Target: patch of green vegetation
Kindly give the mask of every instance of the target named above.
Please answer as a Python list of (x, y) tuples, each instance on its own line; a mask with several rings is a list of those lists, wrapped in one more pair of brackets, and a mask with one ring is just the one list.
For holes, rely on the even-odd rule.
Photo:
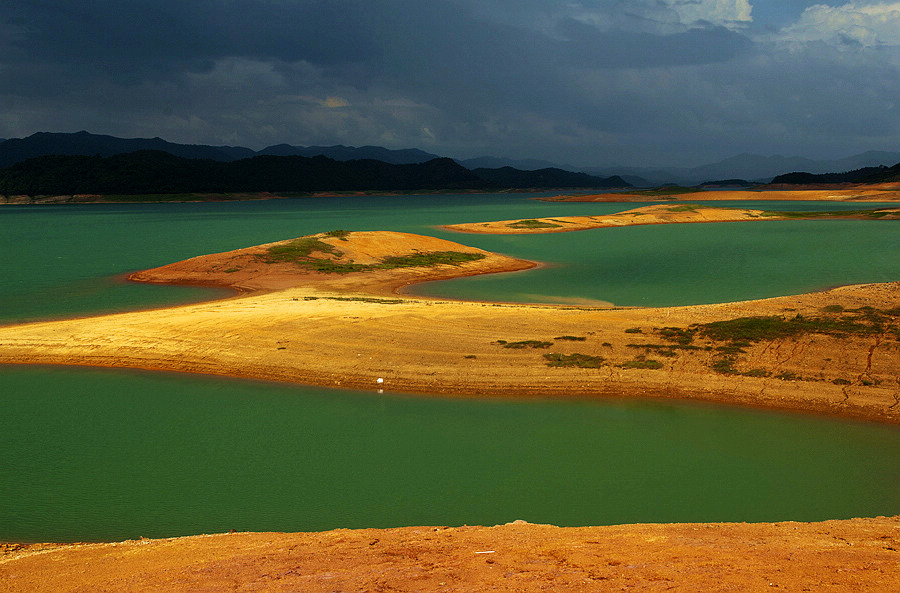
[(577, 353), (571, 354), (548, 353), (543, 355), (547, 361), (547, 365), (553, 367), (600, 368), (605, 360), (600, 356), (595, 356)]
[(650, 369), (654, 370), (663, 368), (663, 363), (659, 361), (639, 356), (633, 360), (625, 362), (618, 366), (627, 369)]
[(504, 348), (515, 349), (533, 348), (534, 349), (545, 349), (551, 347), (554, 343), (536, 340), (526, 340), (514, 342), (509, 342), (498, 340), (497, 344), (501, 344)]
[(686, 345), (691, 343), (697, 330), (696, 328), (663, 327), (659, 329), (655, 330), (662, 338), (682, 345)]
[(714, 360), (710, 366), (712, 370), (720, 374), (733, 375), (737, 375), (741, 373), (734, 367), (735, 359), (731, 357), (725, 357)]
[(335, 262), (331, 260), (323, 259), (314, 259), (307, 262), (300, 263), (302, 266), (313, 271), (324, 273), (331, 273), (344, 274), (353, 272), (368, 271), (370, 267), (363, 264), (345, 263)]
[(348, 297), (326, 296), (321, 297), (313, 296), (304, 296), (303, 301), (326, 300), (352, 302), (361, 302), (379, 304), (401, 304), (407, 302), (402, 299), (387, 299), (375, 297)]
[(556, 339), (554, 340), (567, 341), (585, 341), (586, 337), (573, 336), (569, 335), (565, 335), (563, 336), (559, 336), (553, 339)]
[(682, 204), (684, 205), (671, 206), (666, 208), (666, 211), (671, 212), (695, 212), (703, 206), (697, 204)]
[(341, 252), (329, 244), (325, 243), (314, 237), (302, 237), (283, 244), (273, 246), (268, 248), (265, 256), (261, 256), (266, 263), (289, 262), (304, 264), (308, 263), (311, 258), (311, 253), (320, 253), (340, 256)]
[(639, 334), (643, 333), (641, 328), (636, 327), (634, 328), (628, 328), (624, 330), (625, 333), (630, 334)]
[(561, 227), (563, 225), (543, 221), (535, 219), (526, 219), (511, 223), (506, 225), (508, 228), (521, 229), (557, 228)]
[(851, 381), (841, 378), (837, 378), (832, 381), (833, 384), (838, 385), (851, 385)]
[(647, 352), (653, 352), (660, 356), (669, 357), (673, 357), (677, 356), (676, 349), (694, 350), (698, 350), (699, 348), (695, 346), (686, 346), (662, 344), (640, 344), (632, 343), (625, 346), (636, 349), (641, 349)]
[(822, 308), (823, 313), (840, 313), (844, 311), (844, 307), (838, 304), (834, 304), (832, 305), (828, 305)]
[(653, 196), (670, 196), (691, 193), (695, 193), (698, 191), (696, 188), (672, 185), (652, 189), (629, 192), (629, 193), (634, 195)]
[(672, 358), (677, 356), (676, 351), (672, 348), (649, 348), (645, 350), (648, 352), (652, 351), (656, 353), (657, 355)]
[(450, 251), (445, 251), (441, 252), (417, 252), (412, 254), (400, 256), (392, 256), (384, 258), (381, 263), (371, 266), (378, 269), (390, 269), (406, 267), (429, 267), (442, 264), (451, 265), (459, 265), (466, 262), (484, 259), (487, 255), (480, 253), (469, 253)]
[(664, 356), (668, 358), (672, 358), (678, 355), (672, 347), (666, 344), (624, 344), (628, 348), (634, 348), (638, 350), (643, 350), (646, 352), (652, 352), (660, 356)]
[(231, 267), (233, 268), (228, 268), (222, 271), (225, 273), (234, 273), (239, 271), (242, 269), (239, 267)]
[(845, 218), (867, 218), (878, 219), (896, 213), (889, 210), (877, 209), (862, 209), (858, 210), (826, 211), (764, 211), (761, 216), (795, 219)]
[(371, 303), (378, 304), (402, 304), (406, 302), (404, 299), (387, 299), (375, 297), (321, 297), (324, 299), (328, 300)]
[(876, 333), (881, 330), (880, 316), (874, 313), (862, 323), (855, 318), (833, 318), (829, 317), (805, 318), (799, 314), (789, 319), (777, 316), (746, 317), (704, 324), (696, 327), (702, 335), (716, 341), (731, 341), (754, 342), (781, 339), (809, 333), (818, 333), (831, 335), (864, 334)]
[[(343, 263), (327, 257), (316, 257), (312, 254), (321, 254), (338, 258), (344, 253), (315, 237), (302, 237), (288, 242), (270, 247), (265, 253), (256, 257), (267, 263), (289, 262), (316, 272), (341, 274), (354, 272), (411, 267), (430, 267), (441, 264), (456, 265), (485, 258), (486, 254), (449, 251), (435, 252), (416, 252), (406, 255), (385, 257), (381, 262), (374, 264)], [(325, 235), (345, 240), (350, 232), (338, 230), (325, 233)]]

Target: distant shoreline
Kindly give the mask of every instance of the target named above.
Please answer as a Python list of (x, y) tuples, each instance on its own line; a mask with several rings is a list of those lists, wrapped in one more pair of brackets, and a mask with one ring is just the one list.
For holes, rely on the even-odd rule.
[[(579, 190), (574, 194), (560, 193), (555, 196), (534, 198), (543, 201), (578, 202), (623, 202), (715, 201), (720, 200), (749, 201), (761, 200), (886, 202), (900, 201), (900, 183), (886, 183), (877, 185), (791, 186), (766, 186), (755, 189), (681, 191), (667, 194), (665, 188), (644, 190), (604, 190), (600, 193), (591, 193), (590, 189)], [(81, 204), (221, 202), (336, 197), (426, 195), (530, 194), (537, 193), (566, 192), (565, 188), (534, 188), (492, 189), (469, 189), (382, 191), (255, 192), (215, 193), (204, 192), (165, 194), (110, 194), (106, 197), (96, 194), (25, 196), (0, 196), (0, 205)]]

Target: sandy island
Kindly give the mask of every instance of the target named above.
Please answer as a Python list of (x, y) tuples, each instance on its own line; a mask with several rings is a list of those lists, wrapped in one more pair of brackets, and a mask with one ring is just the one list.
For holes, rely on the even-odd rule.
[[(568, 232), (602, 228), (659, 224), (765, 221), (830, 218), (895, 220), (900, 219), (900, 208), (881, 208), (855, 212), (797, 213), (781, 213), (755, 209), (711, 207), (694, 204), (658, 204), (607, 215), (550, 217), (444, 225), (444, 229), (466, 233), (509, 234), (526, 234)], [(574, 198), (566, 201), (594, 201)], [(690, 194), (696, 199), (704, 198), (695, 194)], [(594, 196), (580, 196), (577, 198), (590, 198)]]
[[(819, 293), (716, 305), (638, 309), (464, 302), (406, 297), (398, 292), (411, 283), (464, 275), (528, 269), (533, 264), (430, 237), (388, 232), (325, 234), (192, 259), (132, 275), (135, 281), (214, 284), (242, 291), (234, 298), (170, 308), (0, 327), (0, 363), (95, 365), (229, 375), (363, 389), (477, 396), (546, 397), (658, 397), (695, 399), (900, 423), (900, 282), (842, 287)], [(816, 523), (652, 525), (560, 529), (519, 523), (508, 526), (341, 531), (313, 534), (242, 534), (75, 546), (5, 544), (0, 559), (0, 591), (373, 590), (479, 591), (598, 590), (626, 587), (647, 591), (799, 590), (888, 591), (900, 588), (900, 521), (897, 517)], [(318, 273), (321, 266), (340, 268), (344, 273)]]
[(856, 202), (893, 202), (900, 201), (900, 183), (890, 182), (877, 184), (845, 184), (840, 186), (828, 185), (811, 185), (807, 186), (789, 185), (769, 185), (750, 190), (735, 190), (669, 191), (664, 188), (653, 190), (611, 192), (596, 194), (559, 195), (540, 199), (546, 201), (619, 202), (643, 202), (659, 200), (672, 201), (813, 201)]

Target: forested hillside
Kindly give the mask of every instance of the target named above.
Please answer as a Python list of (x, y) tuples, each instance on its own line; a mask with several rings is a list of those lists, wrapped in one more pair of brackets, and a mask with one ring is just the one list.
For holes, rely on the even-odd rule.
[(322, 156), (309, 158), (301, 156), (260, 156), (228, 162), (205, 159), (186, 159), (161, 151), (144, 150), (115, 156), (43, 156), (25, 160), (0, 171), (0, 194), (8, 196), (20, 195), (43, 196), (89, 194), (152, 194), (268, 192), (477, 190), (563, 188), (613, 188), (628, 187), (627, 183), (616, 177), (607, 179), (559, 170), (525, 171), (509, 168), (472, 172), (446, 157), (415, 164), (392, 164), (377, 160), (338, 161)]
[(293, 192), (374, 190), (386, 191), (484, 188), (490, 185), (450, 159), (435, 159), (422, 164), (396, 165), (370, 160), (340, 162), (325, 157), (275, 156), (261, 156), (230, 162), (180, 158), (161, 151), (140, 151), (110, 157), (88, 156), (48, 156), (29, 159), (0, 171), (0, 193), (8, 195), (132, 194), (209, 192), (214, 193), (237, 192)]

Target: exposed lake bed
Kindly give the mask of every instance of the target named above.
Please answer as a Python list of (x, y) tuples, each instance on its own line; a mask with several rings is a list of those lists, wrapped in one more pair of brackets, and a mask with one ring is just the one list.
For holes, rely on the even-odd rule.
[[(284, 293), (268, 293), (178, 308), (180, 312), (193, 311), (193, 322), (180, 323), (169, 309), (61, 322), (51, 332), (66, 327), (70, 338), (55, 337), (58, 343), (92, 352), (78, 364), (108, 364), (125, 342), (130, 353), (125, 365), (163, 369), (149, 358), (150, 352), (183, 339), (180, 347), (170, 350), (169, 360), (181, 360), (182, 370), (210, 373), (227, 358), (234, 361), (227, 373), (296, 381), (286, 374), (290, 368), (311, 368), (325, 355), (330, 374), (307, 375), (302, 381), (333, 385), (337, 376), (341, 386), (440, 393), (501, 394), (504, 386), (518, 385), (518, 395), (613, 395), (623, 384), (641, 377), (639, 392), (674, 393), (682, 383), (690, 383), (690, 391), (727, 394), (733, 403), (753, 403), (741, 397), (754, 391), (770, 398), (758, 405), (785, 408), (784, 396), (800, 393), (819, 403), (816, 411), (859, 415), (856, 398), (868, 392), (878, 410), (895, 410), (896, 345), (891, 314), (898, 301), (896, 282), (865, 287), (847, 287), (816, 297), (782, 297), (760, 303), (621, 310), (440, 301), (394, 297), (384, 303), (391, 291), (351, 292), (305, 285)], [(797, 318), (830, 319), (842, 327), (857, 327), (859, 335), (835, 335), (813, 331), (788, 334), (779, 346), (757, 342), (734, 346), (730, 353), (716, 349), (731, 346), (734, 340), (697, 336), (683, 344), (664, 328), (705, 324), (762, 314), (787, 320)], [(561, 362), (576, 354), (603, 358), (599, 366), (551, 366), (544, 354), (556, 354)], [(709, 364), (734, 354), (733, 373), (717, 373)], [(173, 333), (139, 337), (141, 331), (153, 333), (153, 318)], [(204, 351), (183, 346), (191, 341), (217, 345)], [(246, 315), (240, 330), (222, 323)], [(254, 317), (254, 311), (281, 312), (282, 317)], [(880, 312), (877, 328), (864, 307)], [(753, 371), (767, 371), (766, 360), (778, 370), (765, 377)], [(247, 350), (226, 352), (231, 342)], [(404, 371), (403, 353), (414, 358)], [(52, 357), (31, 362), (66, 362)], [(705, 385), (695, 379), (706, 376), (711, 382)], [(31, 337), (38, 343), (41, 329)], [(256, 360), (247, 353), (261, 353)]]

